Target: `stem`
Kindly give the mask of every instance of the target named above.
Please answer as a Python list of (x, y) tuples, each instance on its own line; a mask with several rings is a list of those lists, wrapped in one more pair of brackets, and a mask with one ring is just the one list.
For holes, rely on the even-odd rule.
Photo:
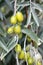
[(30, 1), (30, 12), (31, 10), (31, 0)]
[(24, 45), (24, 50), (25, 52), (26, 45), (26, 41), (27, 35), (25, 36)]
[[(24, 47), (25, 57), (26, 55), (26, 44), (27, 34), (25, 37), (24, 43)], [(27, 65), (28, 65), (27, 60), (26, 58), (26, 61)]]
[[(24, 44), (24, 49), (26, 55), (26, 42), (27, 34), (25, 37)], [(30, 12), (31, 10), (31, 0), (30, 1)], [(26, 61), (27, 65), (28, 65), (27, 58)], [(28, 26), (27, 25), (27, 27), (28, 27)], [(32, 47), (32, 44), (31, 45)]]
[(18, 56), (17, 52), (16, 54), (16, 57), (17, 65), (19, 65)]
[(14, 2), (14, 16), (16, 13), (16, 8), (17, 0), (14, 0), (15, 4)]
[(26, 21), (28, 17), (27, 7), (25, 7), (26, 17)]

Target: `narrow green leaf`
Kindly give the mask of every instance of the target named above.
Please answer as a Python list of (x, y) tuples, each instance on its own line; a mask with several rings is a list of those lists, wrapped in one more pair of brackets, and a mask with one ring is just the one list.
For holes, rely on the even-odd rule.
[(6, 35), (6, 33), (2, 24), (1, 22), (0, 24), (0, 36), (1, 34), (4, 38)]
[(39, 27), (39, 19), (35, 12), (35, 11), (32, 7), (32, 14), (35, 21), (38, 27)]
[(3, 15), (0, 11), (0, 17), (2, 21), (3, 19)]
[(1, 42), (3, 41), (0, 41), (0, 47), (1, 47), (6, 51), (8, 52), (8, 50), (6, 46), (4, 46), (6, 45)]
[(12, 10), (13, 12), (13, 8), (12, 5), (11, 5), (9, 0), (5, 0), (5, 1), (9, 7), (11, 11)]
[(18, 42), (18, 38), (19, 37), (15, 36), (10, 40), (10, 44), (8, 41), (9, 45), (8, 46), (9, 51), (13, 49), (16, 45)]
[(17, 6), (23, 6), (21, 7), (25, 6), (29, 6), (30, 4), (28, 0), (27, 2), (19, 3), (17, 3)]
[(31, 10), (28, 15), (27, 23), (26, 25), (28, 28), (29, 23), (30, 25), (31, 19)]
[(22, 30), (22, 34), (23, 33), (27, 35), (34, 41), (37, 43), (38, 42), (38, 38), (36, 34), (30, 30), (26, 28), (23, 28)]
[(33, 6), (35, 10), (36, 9), (40, 11), (43, 12), (43, 7), (39, 4), (33, 3), (33, 2), (31, 3), (35, 6)]
[(4, 57), (15, 47), (18, 42), (18, 36), (15, 36), (11, 39), (13, 40), (9, 40), (11, 41), (8, 46), (7, 48), (9, 49), (7, 53), (3, 52), (1, 53), (3, 53), (1, 57), (0, 57), (2, 61)]

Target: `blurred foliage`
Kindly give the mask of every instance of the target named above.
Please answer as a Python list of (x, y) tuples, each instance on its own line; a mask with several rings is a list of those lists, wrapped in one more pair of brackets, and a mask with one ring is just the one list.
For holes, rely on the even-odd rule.
[[(21, 43), (22, 48), (23, 48), (25, 37), (26, 35), (30, 37), (32, 40), (31, 42), (35, 42), (34, 46), (36, 46), (36, 48), (39, 47), (38, 44), (39, 46), (38, 41), (42, 43), (41, 44), (43, 43), (43, 0), (17, 0), (16, 6), (16, 7), (13, 6), (15, 6), (15, 2), (16, 0), (0, 0), (0, 58), (2, 61), (3, 62), (0, 61), (0, 65), (8, 65), (6, 64), (13, 65), (14, 65), (14, 64), (11, 64), (14, 63), (15, 63), (15, 64), (16, 65), (16, 63), (14, 62), (16, 61), (15, 58), (15, 51), (13, 49), (19, 41), (20, 45)], [(21, 30), (22, 34), (21, 38), (22, 37), (23, 38), (19, 39), (18, 35), (14, 34), (10, 34), (10, 36), (7, 32), (7, 30), (10, 26), (14, 26), (10, 23), (10, 18), (14, 13), (15, 15), (15, 11), (17, 12), (20, 11), (23, 13), (24, 17), (24, 22), (21, 24), (20, 24), (22, 28), (22, 32)], [(30, 42), (26, 41), (26, 45), (30, 44)], [(43, 55), (42, 51), (39, 50), (42, 54)], [(11, 61), (13, 62), (11, 63), (9, 64), (9, 62), (11, 62)], [(15, 8), (16, 8), (16, 10), (14, 9)]]

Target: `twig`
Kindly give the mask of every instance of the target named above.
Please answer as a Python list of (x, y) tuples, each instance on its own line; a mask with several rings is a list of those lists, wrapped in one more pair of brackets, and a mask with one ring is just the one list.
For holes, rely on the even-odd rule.
[(16, 54), (16, 57), (17, 65), (19, 65), (18, 56), (17, 52)]
[[(27, 34), (25, 37), (24, 43), (24, 47), (25, 57), (26, 55), (26, 44)], [(27, 58), (26, 61), (27, 65), (28, 65)]]
[(30, 1), (30, 12), (31, 10), (31, 0)]
[(25, 52), (26, 45), (26, 41), (27, 35), (25, 36), (24, 45), (24, 50)]
[(16, 13), (16, 8), (17, 0), (14, 0), (15, 4), (14, 2), (14, 16)]

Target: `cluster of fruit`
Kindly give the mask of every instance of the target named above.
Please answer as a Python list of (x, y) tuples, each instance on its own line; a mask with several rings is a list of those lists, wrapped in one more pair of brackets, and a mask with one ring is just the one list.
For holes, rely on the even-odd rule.
[(27, 59), (28, 64), (31, 65), (35, 62), (34, 61), (29, 52), (25, 52), (27, 53), (25, 54), (24, 50), (21, 49), (21, 45), (19, 44), (17, 44), (14, 50), (15, 50), (18, 55), (18, 59), (26, 61)]
[(21, 26), (19, 24), (23, 22), (24, 18), (23, 14), (21, 12), (17, 12), (15, 16), (14, 14), (10, 19), (10, 23), (14, 25), (15, 26), (9, 27), (7, 32), (10, 34), (14, 32), (14, 33), (18, 34), (21, 33)]
[(14, 49), (15, 51), (18, 55), (18, 59), (22, 60), (27, 61), (28, 65), (35, 65), (33, 64), (38, 65), (42, 65), (40, 61), (36, 61), (38, 62), (36, 64), (35, 60), (31, 55), (29, 51), (26, 52), (26, 55), (25, 53), (24, 49), (23, 51), (20, 44), (17, 44)]

